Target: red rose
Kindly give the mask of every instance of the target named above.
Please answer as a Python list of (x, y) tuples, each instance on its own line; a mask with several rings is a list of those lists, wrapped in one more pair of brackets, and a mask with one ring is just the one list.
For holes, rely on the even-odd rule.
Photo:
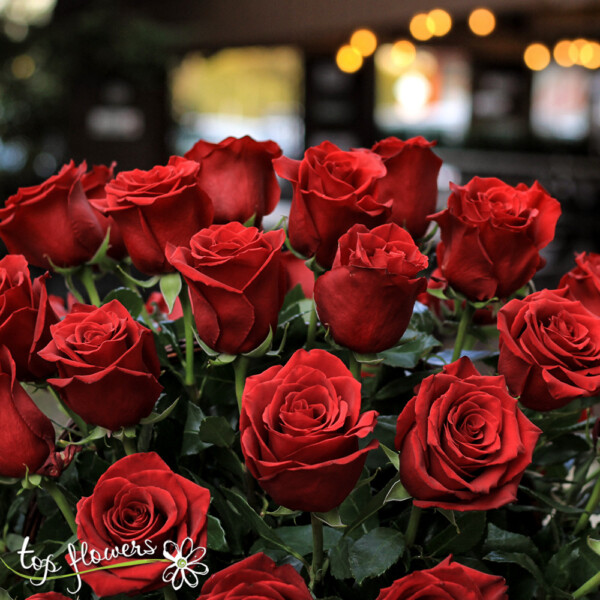
[(0, 345), (0, 413), (2, 417), (0, 421), (0, 477), (24, 477), (27, 471), (34, 473), (40, 470), (54, 449), (55, 433), (51, 422), (38, 408), (16, 379), (15, 364), (7, 348)]
[(192, 308), (200, 338), (210, 347), (220, 352), (235, 354), (246, 352), (256, 348), (268, 337), (270, 327), (274, 332), (285, 292), (285, 274), (280, 263), (281, 248), (286, 237), (283, 229), (264, 233), (253, 227), (246, 228), (237, 221), (224, 225), (215, 225), (200, 231), (190, 240), (189, 247), (176, 248), (170, 245), (167, 249), (167, 259), (183, 276), (189, 287)]
[(250, 598), (254, 600), (312, 600), (312, 597), (303, 579), (291, 565), (277, 566), (275, 562), (263, 553), (258, 553), (232, 565), (213, 575), (204, 583), (200, 595), (197, 600), (246, 600)]
[(376, 600), (415, 600), (419, 599), (470, 600), (508, 600), (506, 581), (503, 577), (487, 574), (451, 561), (453, 557), (449, 556), (436, 566), (430, 569), (413, 572), (397, 580), (389, 587), (381, 590)]
[(259, 142), (248, 136), (240, 138), (229, 137), (217, 144), (199, 140), (184, 156), (199, 163), (198, 181), (200, 186), (211, 198), (214, 208), (214, 223), (226, 223), (230, 221), (238, 221), (244, 223), (256, 214), (255, 225), (260, 226), (263, 216), (272, 213), (280, 199), (280, 188), (273, 169), (272, 159), (281, 156), (281, 148), (273, 141)]
[(114, 218), (118, 225), (126, 247), (134, 265), (145, 274), (158, 274), (173, 271), (165, 258), (164, 251), (167, 243), (186, 245), (194, 233), (212, 223), (213, 209), (210, 199), (197, 183), (198, 163), (173, 155), (166, 166), (157, 166), (149, 171), (136, 170), (119, 173), (116, 178), (106, 185), (106, 197), (92, 200), (93, 205), (105, 214)]
[(429, 218), (438, 222), (441, 232), (441, 241), (437, 247), (438, 263), (450, 286), (472, 300), (485, 300), (496, 296), (504, 299), (527, 283), (545, 263), (539, 253), (553, 238), (556, 223), (561, 212), (560, 204), (548, 194), (537, 182), (530, 188), (522, 184), (512, 187), (495, 178), (483, 178), (475, 177), (464, 187), (449, 184), (452, 190), (447, 208)]
[(101, 244), (106, 232), (102, 227), (86, 195), (82, 181), (87, 167), (85, 162), (78, 166), (72, 161), (61, 169), (59, 173), (51, 177), (40, 185), (19, 189), (17, 193), (7, 199), (5, 207), (0, 210), (0, 234), (10, 253), (24, 255), (29, 263), (44, 268), (50, 268), (50, 261), (55, 265), (62, 267), (77, 266), (91, 259)]
[(146, 311), (151, 315), (157, 311), (161, 313), (170, 320), (176, 320), (183, 317), (183, 311), (180, 299), (176, 297), (173, 309), (170, 313), (168, 307), (168, 306), (161, 292), (153, 291), (150, 294), (145, 304)]
[(25, 600), (72, 600), (59, 593), (53, 592), (47, 592), (43, 593), (35, 594), (29, 597)]
[(426, 277), (416, 277), (417, 273), (427, 267), (428, 259), (421, 253), (408, 232), (394, 223), (378, 226), (370, 231), (363, 225), (356, 225), (340, 238), (338, 251), (332, 269), (319, 277), (315, 285), (315, 301), (320, 320), (329, 328), (335, 341), (357, 352), (374, 353), (393, 347), (402, 336), (408, 325), (417, 295), (426, 289)]
[(304, 260), (297, 257), (291, 252), (282, 252), (281, 259), (282, 264), (287, 274), (287, 278), (286, 293), (292, 290), (296, 285), (300, 284), (305, 298), (312, 298), (314, 293), (315, 275), (306, 265)]
[(31, 281), (27, 262), (22, 255), (8, 255), (0, 260), (0, 345), (4, 345), (9, 349), (16, 364), (18, 378), (27, 380), (44, 377), (54, 370), (54, 366), (38, 356), (38, 352), (50, 341), (50, 326), (58, 320), (48, 300), (45, 281), (48, 274)]
[(429, 224), (426, 217), (435, 212), (437, 200), (437, 179), (442, 160), (429, 149), (436, 144), (421, 137), (417, 137), (404, 141), (394, 137), (389, 137), (373, 145), (372, 151), (381, 156), (387, 171), (386, 176), (380, 180), (377, 185), (380, 200), (393, 200), (392, 207), (391, 221), (406, 228), (415, 239), (423, 237)]
[(580, 301), (587, 309), (599, 316), (600, 316), (600, 254), (596, 253), (587, 253), (583, 252), (575, 256), (576, 266), (562, 277), (559, 283), (559, 288), (567, 287), (569, 291), (568, 295), (571, 299)]
[(414, 505), (421, 507), (435, 507), (457, 511), (484, 510), (497, 508), (515, 500), (517, 489), (525, 468), (529, 465), (540, 430), (527, 419), (517, 406), (517, 400), (508, 395), (503, 376), (481, 376), (468, 358), (464, 357), (444, 367), (441, 373), (427, 377), (421, 384), (415, 397), (410, 400), (398, 418), (395, 444), (400, 453), (400, 477), (403, 484), (414, 498)]
[(504, 306), (498, 313), (499, 346), (500, 350), (498, 369), (505, 377), (510, 391), (526, 406), (538, 410), (550, 410), (561, 407), (578, 397), (593, 396), (600, 392), (600, 318), (586, 309), (580, 302), (569, 299), (567, 287), (557, 290), (544, 290), (530, 295), (523, 299), (515, 299)]
[(361, 414), (361, 387), (341, 360), (323, 350), (305, 351), (301, 349), (295, 352), (285, 366), (275, 366), (246, 380), (242, 401), (240, 421), (241, 446), (247, 468), (276, 503), (294, 510), (326, 512), (338, 506), (349, 494), (357, 482), (364, 465), (367, 453), (379, 445), (374, 439), (365, 448), (359, 449), (359, 441), (374, 430), (377, 414), (374, 410)]
[[(103, 554), (106, 549), (122, 548), (125, 544), (131, 547), (134, 542), (145, 552), (154, 548), (155, 552), (141, 556), (120, 557), (112, 560), (103, 560), (99, 566), (112, 565), (140, 558), (163, 558), (163, 548), (171, 554), (172, 542), (182, 549), (185, 538), (190, 538), (194, 548), (205, 547), (207, 534), (207, 513), (211, 496), (208, 490), (173, 472), (155, 452), (128, 455), (110, 466), (98, 481), (91, 496), (82, 498), (77, 505), (76, 523), (78, 542), (87, 544), (88, 554), (94, 549)], [(163, 573), (168, 566), (164, 561), (142, 565), (103, 570), (80, 575), (99, 597), (125, 593), (129, 595), (142, 594), (164, 586)], [(79, 562), (76, 570), (83, 571), (86, 567)], [(67, 557), (68, 562), (73, 566), (73, 558)], [(76, 552), (76, 561), (82, 553)]]
[[(116, 164), (113, 162), (110, 167), (103, 165), (95, 165), (90, 172), (86, 173), (82, 176), (82, 185), (88, 199), (93, 200), (101, 199), (106, 197), (105, 185), (114, 178), (114, 168)], [(120, 231), (116, 223), (112, 217), (106, 216), (96, 208), (92, 207), (104, 232), (110, 227), (109, 249), (106, 253), (117, 261), (125, 257), (127, 253)]]
[(51, 327), (52, 341), (39, 353), (43, 358), (56, 364), (60, 377), (47, 380), (51, 385), (59, 389), (64, 402), (87, 422), (113, 430), (134, 425), (150, 413), (162, 389), (157, 380), (160, 373), (160, 367), (152, 333), (132, 318), (126, 309), (116, 299), (98, 308), (86, 305), (75, 305), (72, 311), (60, 322)]
[(373, 227), (385, 222), (390, 213), (391, 199), (380, 200), (377, 195), (377, 182), (386, 175), (386, 168), (380, 156), (366, 149), (343, 151), (333, 144), (326, 141), (317, 146), (308, 148), (302, 161), (281, 157), (273, 161), (277, 174), (293, 183), (294, 192), (289, 220), (289, 236), (292, 246), (300, 253), (308, 257), (316, 256), (317, 262), (324, 268), (330, 267), (334, 259), (339, 237), (355, 224), (360, 223)]

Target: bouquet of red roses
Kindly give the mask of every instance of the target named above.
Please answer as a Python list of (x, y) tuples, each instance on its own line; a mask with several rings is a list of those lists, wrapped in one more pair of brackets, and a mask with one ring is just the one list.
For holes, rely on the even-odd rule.
[[(552, 241), (561, 206), (539, 183), (514, 187), (494, 178), (475, 178), (463, 186), (452, 184), (446, 208), (436, 213), (437, 177), (441, 162), (426, 139), (385, 139), (371, 147), (344, 151), (328, 141), (307, 150), (302, 160), (287, 159), (276, 144), (246, 138), (197, 143), (187, 154), (147, 171), (70, 163), (41, 185), (19, 189), (0, 210), (0, 236), (10, 253), (0, 261), (0, 595), (16, 600), (119, 597), (182, 599), (346, 600), (591, 598), (600, 586), (600, 466), (596, 454), (600, 389), (600, 256), (583, 252), (555, 289), (535, 291), (530, 280), (546, 263), (540, 252)], [(268, 231), (260, 225), (280, 201), (277, 175), (292, 182), (293, 197), (289, 219)], [(66, 297), (49, 295), (48, 278), (64, 280)], [(32, 278), (30, 266), (46, 271)]]

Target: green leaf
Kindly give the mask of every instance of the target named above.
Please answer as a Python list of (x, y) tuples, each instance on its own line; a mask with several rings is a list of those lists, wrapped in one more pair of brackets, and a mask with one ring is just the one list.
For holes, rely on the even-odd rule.
[(120, 287), (110, 291), (104, 298), (102, 303), (105, 304), (113, 300), (119, 301), (128, 311), (134, 319), (137, 318), (141, 314), (144, 304), (143, 300), (138, 293), (130, 289), (124, 287)]
[(12, 485), (16, 483), (21, 480), (19, 478), (1, 477), (0, 478), (0, 484), (7, 485)]
[(427, 293), (436, 298), (443, 300), (447, 300), (449, 299), (447, 295), (445, 293), (443, 288), (427, 288)]
[(504, 530), (488, 522), (487, 536), (483, 546), (483, 552), (503, 551), (516, 552), (522, 552), (533, 558), (538, 558), (540, 554), (538, 549), (530, 537), (517, 533)]
[(219, 357), (220, 353), (206, 345), (205, 343), (199, 336), (195, 329), (193, 331), (195, 339), (198, 343), (203, 352), (212, 358)]
[(400, 481), (396, 481), (392, 486), (386, 495), (384, 501), (386, 503), (393, 501), (403, 501), (411, 498), (410, 494), (404, 487)]
[(511, 552), (499, 550), (494, 550), (483, 557), (484, 560), (499, 563), (508, 563), (517, 564), (534, 576), (537, 582), (543, 589), (547, 586), (543, 575), (538, 566), (531, 557), (524, 553), (520, 552)]
[(297, 558), (308, 568), (308, 566), (302, 555), (284, 543), (276, 532), (269, 527), (249, 505), (245, 499), (237, 492), (226, 488), (221, 488), (221, 492), (232, 506), (239, 514), (241, 518), (256, 534), (276, 547), (285, 550)]
[(342, 537), (337, 544), (329, 551), (330, 565), (330, 572), (337, 580), (349, 579), (353, 576), (351, 571), (349, 561), (349, 550), (354, 541), (350, 538)]
[(455, 511), (438, 508), (436, 510), (445, 517), (456, 530), (457, 535), (460, 535), (461, 532), (459, 526), (456, 521)]
[(342, 522), (341, 517), (339, 512), (339, 508), (335, 508), (325, 513), (313, 513), (315, 517), (327, 525), (333, 528), (343, 528), (347, 526)]
[(200, 426), (205, 417), (204, 413), (198, 406), (190, 402), (188, 406), (187, 416), (184, 428), (181, 455), (190, 455), (197, 454), (213, 444), (203, 442), (199, 435)]
[(355, 352), (353, 352), (355, 358), (358, 363), (363, 364), (373, 365), (377, 365), (383, 362), (384, 358), (376, 354), (362, 354)]
[(432, 349), (441, 345), (440, 341), (430, 334), (410, 329), (407, 329), (400, 342), (400, 344), (386, 351), (379, 353), (379, 357), (383, 358), (383, 363), (390, 366), (411, 369), (415, 367), (420, 360), (430, 353)]
[(272, 511), (266, 511), (265, 514), (276, 517), (296, 517), (301, 515), (303, 511), (298, 511), (294, 510), (281, 506), (279, 506), (276, 510)]
[(597, 540), (590, 537), (588, 537), (587, 540), (588, 547), (594, 552), (600, 556), (600, 540)]
[(225, 353), (220, 353), (214, 358), (209, 359), (210, 364), (214, 366), (221, 366), (229, 364), (235, 361), (238, 355), (233, 355)]
[[(295, 526), (287, 526), (279, 527), (276, 531), (283, 543), (293, 549), (302, 556), (307, 556), (313, 552), (312, 529), (311, 525), (297, 525)], [(323, 527), (323, 547), (326, 552), (338, 543), (342, 536), (341, 532), (329, 527)]]
[(153, 412), (146, 417), (140, 419), (140, 424), (144, 425), (157, 423), (162, 421), (170, 415), (177, 405), (180, 399), (178, 396), (175, 401), (162, 412), (160, 413)]
[(396, 470), (399, 470), (399, 455), (396, 451), (389, 448), (380, 442), (379, 447), (385, 454)]
[(380, 527), (370, 531), (353, 543), (349, 550), (349, 563), (352, 574), (359, 585), (366, 579), (379, 576), (399, 560), (405, 549), (405, 543), (402, 534), (394, 529)]
[(303, 298), (291, 304), (279, 313), (278, 327), (284, 326), (285, 324), (290, 323), (296, 319), (301, 317), (304, 322), (308, 321), (303, 317), (311, 313), (313, 304), (313, 300)]
[[(475, 546), (483, 536), (486, 520), (486, 511), (470, 511), (461, 513), (455, 516), (456, 525), (450, 524), (443, 530), (432, 538), (426, 545), (427, 551), (435, 555), (446, 555), (450, 553), (460, 554), (466, 552)], [(457, 535), (457, 527), (461, 532)]]
[(209, 416), (201, 421), (199, 428), (199, 437), (203, 442), (220, 447), (229, 447), (233, 444), (236, 434), (227, 420), (221, 416)]
[(521, 490), (541, 501), (545, 504), (555, 509), (560, 512), (567, 514), (580, 514), (584, 512), (584, 508), (580, 508), (564, 505), (550, 497), (524, 486), (525, 485), (520, 485), (518, 490)]
[(117, 265), (117, 270), (124, 276), (126, 280), (132, 283), (138, 287), (146, 288), (150, 288), (154, 286), (159, 282), (160, 276), (154, 276), (147, 280), (141, 280), (137, 279), (123, 269), (122, 265)]
[(0, 600), (13, 600), (12, 598), (6, 590), (2, 588), (0, 588)]
[(225, 536), (225, 532), (218, 518), (208, 514), (207, 523), (207, 549), (220, 552), (227, 552), (229, 549)]
[(165, 274), (160, 276), (160, 289), (168, 308), (169, 313), (172, 311), (176, 300), (182, 288), (182, 279), (179, 272)]
[(65, 447), (72, 445), (76, 445), (80, 446), (87, 445), (89, 442), (100, 439), (104, 437), (110, 432), (108, 429), (98, 426), (97, 426), (83, 439), (76, 442), (68, 440), (59, 440), (59, 444)]

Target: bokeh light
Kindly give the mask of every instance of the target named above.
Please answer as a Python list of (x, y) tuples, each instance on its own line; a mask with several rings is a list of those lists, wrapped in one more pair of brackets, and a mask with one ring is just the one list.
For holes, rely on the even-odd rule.
[(536, 71), (540, 71), (546, 68), (550, 62), (551, 56), (549, 49), (545, 45), (538, 43), (533, 43), (527, 47), (524, 53), (524, 62), (529, 69)]
[(416, 55), (416, 48), (414, 44), (407, 40), (400, 40), (395, 42), (391, 50), (391, 58), (395, 66), (399, 68), (405, 68), (409, 66), (414, 62)]
[(411, 35), (416, 39), (420, 41), (426, 41), (430, 39), (433, 35), (431, 31), (429, 30), (427, 22), (428, 20), (428, 15), (425, 13), (418, 13), (411, 19), (409, 27)]
[(486, 36), (494, 31), (496, 24), (496, 20), (494, 14), (489, 9), (483, 8), (477, 8), (471, 12), (468, 22), (470, 28), (473, 33), (479, 36)]
[(590, 41), (583, 46), (580, 51), (579, 54), (580, 61), (583, 66), (589, 69), (596, 69), (600, 68), (600, 44), (595, 41)]
[(364, 57), (370, 56), (374, 53), (377, 47), (377, 37), (370, 29), (358, 29), (352, 35), (350, 41), (350, 45), (354, 48)]
[(439, 37), (446, 35), (450, 30), (452, 26), (452, 20), (450, 14), (446, 11), (442, 9), (434, 9), (427, 14), (426, 24), (427, 28), (432, 35)]
[(553, 51), (553, 57), (557, 64), (563, 67), (569, 67), (573, 65), (574, 61), (572, 60), (570, 51), (571, 43), (569, 40), (561, 40), (555, 44)]
[(14, 77), (18, 79), (27, 79), (34, 74), (36, 67), (34, 59), (29, 54), (23, 54), (14, 58), (11, 64), (11, 70)]
[(350, 45), (343, 45), (338, 51), (336, 57), (336, 64), (340, 70), (346, 73), (353, 73), (359, 70), (363, 63), (363, 59), (359, 51)]

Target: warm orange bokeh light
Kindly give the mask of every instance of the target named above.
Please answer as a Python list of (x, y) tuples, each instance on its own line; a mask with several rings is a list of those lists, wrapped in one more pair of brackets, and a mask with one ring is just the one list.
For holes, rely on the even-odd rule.
[(538, 43), (533, 43), (527, 47), (524, 53), (524, 62), (529, 69), (536, 71), (540, 71), (547, 67), (550, 62), (551, 57), (549, 49), (545, 45)]
[(600, 68), (600, 43), (593, 41), (587, 43), (580, 49), (579, 53), (580, 63), (585, 67), (589, 69), (596, 69)]
[(434, 9), (427, 14), (426, 24), (427, 28), (432, 35), (440, 37), (446, 35), (450, 30), (452, 26), (452, 20), (450, 14), (446, 11), (442, 9)]
[(420, 41), (426, 41), (430, 39), (433, 35), (429, 29), (427, 24), (428, 16), (426, 13), (420, 13), (413, 16), (410, 23), (409, 27), (411, 35), (416, 39)]
[(557, 64), (563, 67), (568, 67), (573, 66), (574, 62), (571, 57), (570, 46), (571, 48), (571, 42), (568, 40), (561, 40), (555, 44), (553, 52), (553, 57)]
[(343, 45), (338, 51), (336, 57), (336, 64), (340, 70), (346, 73), (353, 73), (357, 71), (362, 67), (363, 59), (359, 51), (350, 45)]
[(473, 33), (479, 36), (487, 36), (495, 29), (496, 21), (494, 14), (489, 10), (485, 8), (479, 8), (472, 11), (468, 19), (469, 26)]
[(352, 35), (350, 41), (350, 45), (354, 48), (364, 57), (372, 55), (375, 51), (377, 47), (377, 37), (373, 32), (367, 29), (358, 29)]
[(391, 57), (394, 65), (400, 68), (404, 68), (413, 63), (416, 57), (416, 49), (413, 43), (407, 40), (400, 40), (395, 42), (391, 51)]

